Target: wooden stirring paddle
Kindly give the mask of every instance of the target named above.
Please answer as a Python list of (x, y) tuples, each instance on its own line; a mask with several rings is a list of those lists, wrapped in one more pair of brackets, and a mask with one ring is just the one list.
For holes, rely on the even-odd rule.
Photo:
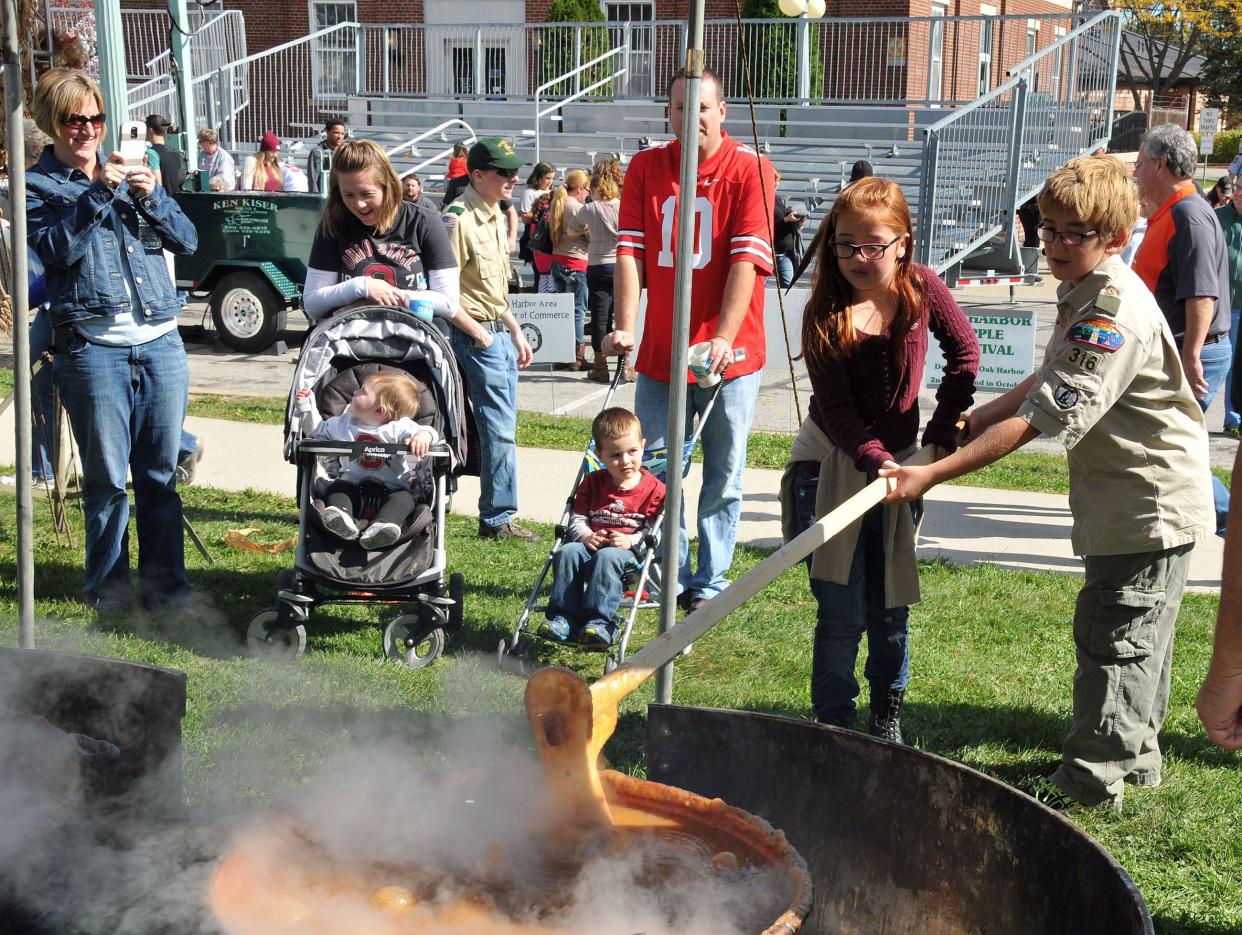
[[(883, 478), (873, 481), (763, 561), (727, 589), (718, 594), (659, 636), (617, 669), (590, 685), (569, 669), (550, 667), (538, 670), (530, 677), (525, 694), (526, 707), (547, 779), (572, 820), (583, 823), (611, 823), (611, 816), (604, 795), (597, 764), (601, 750), (616, 728), (619, 703), (680, 652), (789, 569), (882, 501), (895, 482)], [(931, 461), (932, 448), (926, 447), (913, 454), (905, 464), (925, 464)]]

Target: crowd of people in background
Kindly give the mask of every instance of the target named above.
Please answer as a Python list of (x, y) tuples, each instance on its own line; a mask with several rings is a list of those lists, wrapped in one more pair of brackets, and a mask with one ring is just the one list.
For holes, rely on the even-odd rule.
[[(132, 602), (126, 473), (132, 473), (137, 520), (139, 597), (146, 606), (184, 605), (191, 593), (183, 558), (178, 468), (186, 459), (187, 362), (175, 322), (180, 304), (165, 255), (193, 253), (198, 235), (169, 193), (182, 190), (310, 191), (326, 195), (302, 295), (312, 320), (354, 305), (406, 306), (421, 292), (450, 308), (449, 333), (477, 425), (480, 460), (479, 538), (539, 541), (519, 520), (515, 440), (518, 372), (531, 364), (532, 350), (510, 308), (511, 253), (532, 263), (537, 290), (573, 296), (574, 368), (606, 383), (612, 358), (635, 385), (635, 420), (608, 436), (665, 445), (671, 380), (686, 379), (686, 438), (698, 427), (704, 459), (694, 558), (681, 516), (678, 605), (690, 612), (729, 587), (750, 429), (765, 362), (764, 289), (770, 276), (788, 288), (803, 260), (802, 230), (809, 210), (781, 197), (773, 164), (723, 130), (727, 108), (717, 76), (705, 72), (697, 140), (681, 140), (686, 75), (676, 74), (667, 87), (673, 141), (582, 168), (535, 164), (514, 196), (526, 159), (499, 136), (453, 147), (441, 205), (432, 204), (417, 173), (399, 177), (383, 148), (330, 119), (304, 170), (283, 157), (276, 133), (266, 131), (239, 173), (214, 130), (200, 130), (194, 173), (165, 139), (172, 126), (159, 114), (147, 119), (148, 158), (139, 167), (101, 149), (106, 121), (100, 88), (82, 72), (53, 68), (37, 84), (31, 112), (47, 143), (32, 134), (27, 196), (31, 255), (43, 272), (31, 344), (54, 349), (54, 376), (82, 457), (86, 540), (85, 598), (100, 611), (125, 612)], [(935, 273), (914, 263), (910, 212), (900, 188), (860, 161), (830, 210), (814, 251), (801, 346), (814, 394), (781, 483), (782, 525), (792, 538), (878, 476), (893, 479), (894, 494), (806, 563), (816, 616), (811, 683), (812, 714), (824, 723), (853, 727), (859, 692), (853, 668), (865, 632), (872, 734), (901, 742), (900, 714), (909, 677), (909, 606), (920, 599), (914, 540), (923, 490), (1006, 455), (1041, 433), (1069, 448), (1075, 545), (1087, 568), (1074, 625), (1078, 649), (1073, 721), (1059, 767), (1035, 793), (1051, 804), (1117, 805), (1125, 782), (1160, 784), (1159, 729), (1167, 706), (1172, 638), (1190, 548), (1200, 535), (1226, 531), (1230, 494), (1208, 471), (1204, 413), (1218, 392), (1227, 396), (1225, 429), (1239, 432), (1239, 392), (1232, 379), (1242, 286), (1242, 199), (1230, 174), (1205, 197), (1193, 181), (1195, 145), (1186, 130), (1154, 127), (1143, 139), (1133, 177), (1112, 157), (1084, 156), (1055, 171), (1037, 197), (1018, 211), (1027, 241), (1042, 244), (1058, 288), (1057, 323), (1041, 368), (1009, 393), (971, 412), (980, 349), (965, 315)], [(707, 367), (723, 381), (710, 392), (689, 375), (671, 374), (674, 206), (683, 144), (696, 148), (703, 221), (693, 283), (689, 341), (707, 346)], [(1203, 710), (1217, 741), (1232, 742), (1242, 687), (1222, 662)], [(917, 401), (931, 337), (946, 360), (935, 409), (921, 432)], [(648, 293), (642, 344), (634, 339), (643, 289)], [(903, 466), (921, 442), (934, 464)], [(1219, 652), (1242, 655), (1242, 638), (1225, 636)], [(44, 436), (34, 470), (50, 470)], [(1159, 436), (1158, 456), (1142, 446)], [(1229, 541), (1235, 567), (1239, 530)]]

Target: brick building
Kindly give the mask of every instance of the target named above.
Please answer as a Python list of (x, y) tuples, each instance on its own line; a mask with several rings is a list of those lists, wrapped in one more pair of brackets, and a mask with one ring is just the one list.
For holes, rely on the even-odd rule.
[[(356, 94), (528, 96), (537, 84), (581, 60), (567, 46), (582, 41), (569, 30), (537, 29), (546, 18), (550, 0), (311, 0), (287, 5), (264, 0), (223, 0), (224, 8), (242, 11), (250, 54), (304, 37), (317, 30), (350, 20), (362, 24), (361, 39), (341, 33), (324, 40), (314, 56), (316, 96), (345, 98)], [(812, 95), (828, 101), (969, 101), (1006, 80), (1006, 68), (1072, 29), (1071, 0), (828, 0), (825, 18), (811, 23), (814, 53)], [(658, 95), (667, 76), (680, 64), (681, 23), (687, 18), (687, 0), (600, 0), (612, 34), (586, 50), (587, 55), (627, 40), (631, 51), (628, 86), (616, 90), (638, 97)], [(770, 60), (767, 97), (795, 96), (789, 58), (797, 42), (793, 23), (774, 28), (748, 29), (751, 60)], [(734, 0), (707, 0), (707, 59), (731, 86), (737, 80), (740, 59)], [(1062, 94), (1064, 64), (1053, 60), (1042, 67), (1037, 90)], [(130, 0), (128, 8), (163, 8), (162, 0)], [(841, 21), (859, 17), (891, 19), (871, 24)]]

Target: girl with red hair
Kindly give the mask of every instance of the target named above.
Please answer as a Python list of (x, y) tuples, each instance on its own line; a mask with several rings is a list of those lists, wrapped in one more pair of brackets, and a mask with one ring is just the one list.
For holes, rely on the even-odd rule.
[[(923, 431), (922, 444), (935, 446), (938, 459), (956, 448), (956, 422), (972, 401), (979, 356), (978, 344), (968, 319), (934, 271), (914, 263), (910, 211), (898, 184), (873, 176), (851, 184), (835, 200), (820, 241), (811, 293), (803, 314), (802, 349), (813, 391), (808, 414), (792, 449), (782, 482), (782, 518), (788, 541), (876, 478), (880, 468), (901, 461), (915, 450), (919, 423), (918, 398), (924, 375), (929, 331), (937, 338), (945, 358), (935, 411)], [(897, 504), (877, 506), (807, 559), (810, 586), (818, 606), (812, 665), (812, 711), (818, 721), (852, 728), (859, 686), (853, 673), (863, 631), (869, 640), (865, 675), (870, 685), (870, 733), (901, 743), (899, 716), (909, 672), (908, 635), (909, 605), (919, 599), (915, 546), (916, 509)]]

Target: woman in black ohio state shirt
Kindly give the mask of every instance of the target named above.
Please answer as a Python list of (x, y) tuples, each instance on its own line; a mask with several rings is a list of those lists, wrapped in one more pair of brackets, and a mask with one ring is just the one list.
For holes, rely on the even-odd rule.
[(407, 305), (406, 291), (433, 291), (443, 295), (453, 310), (458, 307), (458, 268), (440, 218), (434, 211), (403, 200), (400, 181), (382, 149), (371, 140), (344, 142), (337, 150), (332, 163), (329, 193), (312, 247), (302, 301), (308, 317), (317, 319), (356, 301), (399, 307)]

